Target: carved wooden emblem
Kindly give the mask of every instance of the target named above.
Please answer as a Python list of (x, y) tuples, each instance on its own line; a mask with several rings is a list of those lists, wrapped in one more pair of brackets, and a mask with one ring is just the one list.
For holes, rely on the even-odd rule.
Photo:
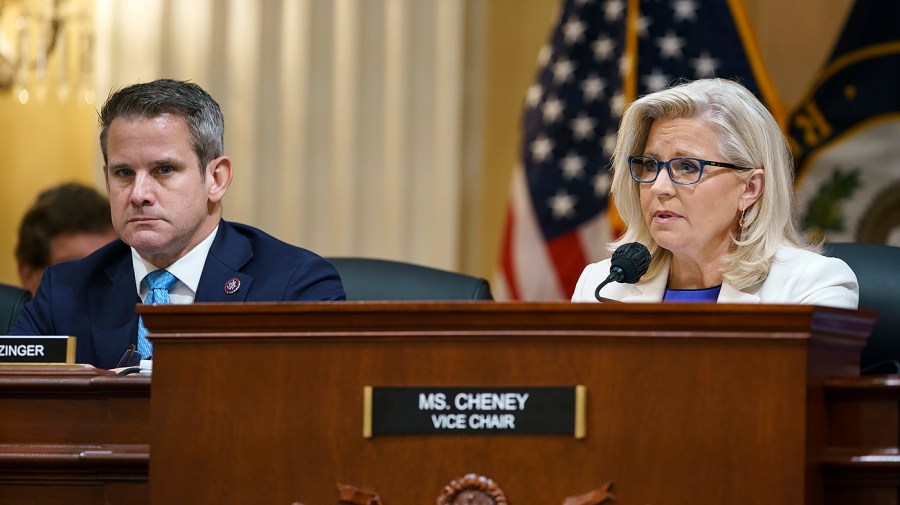
[(339, 494), (339, 503), (346, 505), (382, 505), (382, 501), (378, 493), (371, 491), (362, 489), (352, 485), (335, 483)]
[(568, 497), (563, 501), (563, 505), (599, 505), (610, 502), (615, 502), (616, 500), (615, 496), (610, 492), (612, 487), (612, 482), (607, 482), (595, 489), (586, 493), (580, 495)]
[[(437, 500), (437, 505), (509, 505), (504, 491), (491, 478), (471, 473), (454, 480), (445, 486)], [(381, 498), (377, 492), (367, 490), (348, 484), (336, 483), (339, 496), (338, 502), (342, 505), (383, 505)], [(616, 502), (615, 496), (611, 493), (612, 483), (607, 482), (595, 489), (582, 494), (568, 497), (563, 501), (562, 505), (601, 505)], [(304, 505), (300, 502), (294, 502), (290, 505)]]
[(507, 498), (502, 489), (491, 478), (471, 473), (447, 483), (437, 501), (437, 505), (507, 505)]

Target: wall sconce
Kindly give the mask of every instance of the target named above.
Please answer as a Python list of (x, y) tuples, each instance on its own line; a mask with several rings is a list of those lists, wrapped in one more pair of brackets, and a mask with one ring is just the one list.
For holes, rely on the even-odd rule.
[(80, 102), (90, 104), (94, 102), (93, 76), (93, 48), (94, 36), (90, 3), (86, 0), (0, 0), (0, 90), (11, 91), (15, 99), (24, 105), (30, 101), (44, 102), (52, 88), (60, 103), (66, 103), (75, 95)]

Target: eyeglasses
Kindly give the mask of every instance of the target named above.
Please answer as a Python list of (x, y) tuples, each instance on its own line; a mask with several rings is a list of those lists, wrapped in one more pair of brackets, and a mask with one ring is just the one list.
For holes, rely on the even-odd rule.
[(138, 366), (142, 359), (142, 355), (136, 348), (135, 344), (129, 344), (118, 361), (116, 368)]
[(729, 163), (704, 160), (693, 158), (674, 158), (668, 161), (664, 162), (648, 156), (633, 156), (628, 158), (631, 176), (638, 183), (652, 183), (656, 181), (662, 167), (666, 168), (670, 178), (675, 184), (690, 185), (697, 183), (701, 179), (704, 167), (708, 165), (746, 171), (753, 168), (742, 167)]

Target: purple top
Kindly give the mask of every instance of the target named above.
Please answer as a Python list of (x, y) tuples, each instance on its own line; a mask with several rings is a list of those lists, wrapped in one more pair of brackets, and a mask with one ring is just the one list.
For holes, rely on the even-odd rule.
[(663, 298), (663, 302), (670, 303), (716, 303), (721, 289), (721, 285), (712, 288), (696, 289), (671, 289), (667, 288)]

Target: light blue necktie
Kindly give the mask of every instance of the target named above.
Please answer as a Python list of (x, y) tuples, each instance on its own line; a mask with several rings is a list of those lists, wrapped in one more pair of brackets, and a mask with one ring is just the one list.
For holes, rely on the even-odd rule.
[[(177, 278), (165, 269), (159, 269), (147, 274), (144, 280), (151, 289), (144, 303), (147, 304), (169, 304), (170, 300), (168, 291), (175, 282)], [(144, 325), (141, 317), (139, 317), (138, 334), (138, 349), (143, 359), (149, 359), (152, 355), (152, 346), (150, 342), (147, 338), (148, 330)]]

